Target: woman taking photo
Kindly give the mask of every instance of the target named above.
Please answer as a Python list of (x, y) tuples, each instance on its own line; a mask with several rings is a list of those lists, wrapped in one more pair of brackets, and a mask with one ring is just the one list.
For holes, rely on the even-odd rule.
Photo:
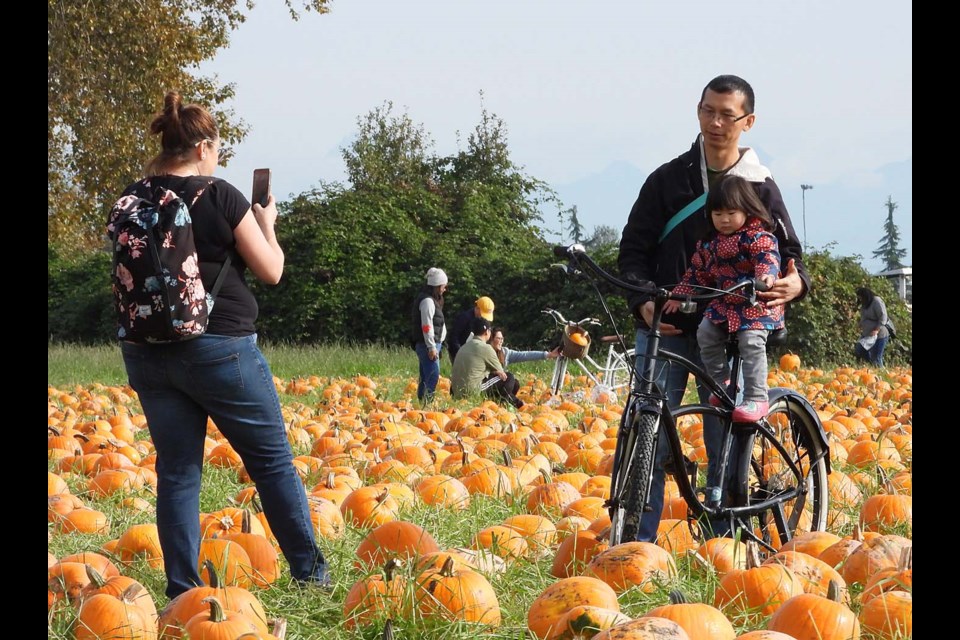
[[(162, 110), (152, 121), (149, 132), (160, 135), (161, 152), (146, 165), (145, 178), (125, 188), (120, 201), (134, 197), (152, 199), (162, 188), (173, 192), (189, 205), (185, 221), (192, 224), (197, 257), (191, 257), (206, 291), (211, 291), (225, 261), (231, 257), (203, 334), (185, 341), (158, 343), (134, 341), (121, 329), (120, 345), (129, 383), (138, 395), (157, 456), (156, 519), (167, 581), (166, 594), (171, 599), (202, 583), (198, 570), (200, 541), (200, 490), (208, 417), (238, 453), (259, 494), (264, 512), (296, 582), (330, 587), (325, 559), (315, 540), (305, 489), (294, 466), (273, 376), (257, 344), (256, 326), (259, 307), (245, 280), (247, 273), (268, 284), (277, 284), (284, 270), (284, 254), (273, 231), (278, 213), (272, 194), (265, 205), (252, 205), (233, 185), (214, 177), (222, 148), (217, 125), (210, 113), (199, 105), (183, 104), (178, 92), (167, 92)], [(117, 239), (128, 246), (138, 239), (131, 236)], [(150, 309), (138, 309), (137, 314), (150, 315)]]

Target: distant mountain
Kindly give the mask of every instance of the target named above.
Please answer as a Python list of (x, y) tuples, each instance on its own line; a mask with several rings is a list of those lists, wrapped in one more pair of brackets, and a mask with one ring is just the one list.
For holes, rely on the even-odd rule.
[[(819, 183), (806, 192), (806, 245), (818, 249), (829, 248), (830, 253), (837, 256), (860, 256), (860, 262), (868, 271), (875, 272), (883, 268), (882, 263), (872, 256), (884, 234), (883, 226), (887, 215), (886, 201), (889, 195), (898, 206), (894, 212), (894, 221), (900, 233), (900, 247), (908, 250), (904, 265), (912, 265), (912, 158), (904, 161), (889, 164), (862, 174), (840, 177), (831, 183)], [(566, 207), (577, 206), (579, 220), (588, 237), (596, 226), (605, 225), (621, 231), (646, 176), (644, 172), (629, 162), (619, 161), (610, 164), (602, 171), (569, 183), (552, 186)], [(799, 183), (794, 186), (778, 181), (797, 233), (804, 240), (803, 199)], [(544, 215), (545, 226), (555, 236), (568, 237), (553, 212)]]

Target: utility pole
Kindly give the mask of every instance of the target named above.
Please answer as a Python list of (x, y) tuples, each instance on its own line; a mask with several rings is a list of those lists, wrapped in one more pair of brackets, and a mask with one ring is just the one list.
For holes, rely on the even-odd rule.
[(807, 250), (806, 235), (806, 227), (805, 204), (805, 192), (810, 189), (813, 189), (813, 185), (805, 184), (801, 184), (802, 196), (802, 210), (803, 232), (803, 248), (805, 252)]

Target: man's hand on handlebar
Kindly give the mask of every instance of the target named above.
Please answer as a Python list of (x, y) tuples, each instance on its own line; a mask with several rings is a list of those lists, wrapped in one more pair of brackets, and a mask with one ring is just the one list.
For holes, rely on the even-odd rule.
[(758, 291), (756, 295), (759, 299), (763, 300), (768, 308), (787, 303), (803, 294), (804, 284), (796, 267), (794, 259), (787, 260), (786, 270), (783, 277), (774, 280), (768, 291)]
[[(654, 306), (654, 302), (651, 300), (640, 305), (637, 309), (647, 326), (651, 327), (653, 323)], [(674, 336), (683, 334), (681, 330), (672, 325), (661, 321), (660, 328), (660, 334), (663, 336)], [(678, 301), (668, 301), (668, 303), (675, 302), (679, 305)]]

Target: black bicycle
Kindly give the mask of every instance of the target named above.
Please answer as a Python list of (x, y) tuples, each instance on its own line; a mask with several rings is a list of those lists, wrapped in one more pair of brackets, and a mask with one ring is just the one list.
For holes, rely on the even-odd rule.
[[(714, 381), (704, 369), (679, 355), (660, 348), (660, 324), (664, 305), (669, 299), (682, 300), (681, 310), (695, 310), (696, 304), (729, 294), (741, 295), (752, 302), (763, 282), (745, 281), (725, 290), (713, 289), (697, 295), (674, 295), (669, 288), (628, 283), (604, 271), (579, 244), (563, 247), (554, 247), (554, 254), (568, 259), (565, 271), (590, 278), (599, 296), (603, 297), (595, 283), (599, 279), (624, 290), (651, 295), (655, 304), (645, 355), (639, 372), (635, 362), (631, 372), (636, 376), (622, 414), (615, 448), (610, 497), (606, 504), (611, 520), (609, 545), (635, 540), (643, 511), (647, 508), (658, 438), (666, 436), (672, 460), (667, 466), (688, 506), (689, 518), (727, 524), (724, 528), (744, 541), (753, 540), (769, 551), (775, 551), (774, 533), (782, 545), (799, 532), (826, 529), (829, 497), (827, 477), (831, 470), (827, 437), (816, 411), (804, 397), (792, 389), (777, 387), (769, 389), (769, 410), (764, 419), (754, 423), (734, 422), (731, 418), (739, 388), (741, 360), (735, 339), (727, 344), (731, 361), (731, 384), (726, 388)], [(716, 415), (723, 430), (719, 486), (723, 488), (723, 500), (710, 500), (698, 485), (698, 465), (684, 455), (677, 423), (681, 418), (695, 416)], [(720, 406), (695, 403), (671, 408), (655, 377), (658, 363), (682, 367), (720, 399)]]

